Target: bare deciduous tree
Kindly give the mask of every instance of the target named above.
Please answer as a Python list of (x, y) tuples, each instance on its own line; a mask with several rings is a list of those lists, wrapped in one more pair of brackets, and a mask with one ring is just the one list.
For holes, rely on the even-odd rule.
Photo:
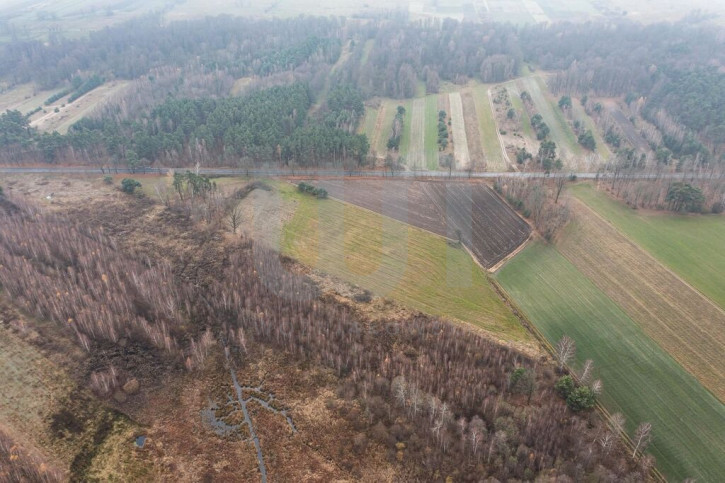
[(633, 440), (635, 444), (634, 450), (632, 456), (634, 459), (638, 450), (641, 454), (643, 452), (651, 441), (651, 433), (652, 427), (651, 423), (643, 422), (637, 428)]
[(575, 344), (574, 340), (565, 335), (559, 340), (555, 348), (557, 358), (559, 361), (559, 368), (563, 369), (574, 356), (576, 351)]
[(471, 442), (471, 448), (474, 455), (477, 455), (478, 450), (486, 431), (485, 424), (482, 419), (477, 416), (474, 416), (471, 421), (469, 427), (470, 428), (469, 435)]
[(599, 437), (598, 442), (602, 448), (603, 452), (607, 455), (611, 450), (615, 441), (615, 437), (613, 433), (609, 431), (607, 431)]
[(402, 407), (406, 407), (407, 389), (407, 385), (404, 376), (399, 376), (394, 378), (392, 382), (392, 389), (395, 396), (397, 400)]
[(560, 175), (556, 177), (555, 186), (556, 184), (556, 192), (554, 204), (558, 204), (558, 200), (563, 189), (566, 183), (566, 177), (560, 174)]
[(591, 388), (592, 392), (596, 395), (600, 395), (602, 393), (603, 389), (603, 384), (601, 380), (597, 379), (591, 384)]
[(241, 224), (242, 220), (242, 212), (238, 207), (234, 207), (230, 212), (227, 217), (227, 223), (229, 227), (233, 234), (236, 234), (237, 230)]
[(624, 431), (624, 427), (626, 420), (624, 416), (620, 413), (614, 413), (609, 420), (613, 430), (620, 433)]
[(593, 360), (587, 359), (584, 364), (583, 368), (581, 372), (580, 379), (584, 384), (588, 384), (591, 378), (593, 370), (594, 365)]

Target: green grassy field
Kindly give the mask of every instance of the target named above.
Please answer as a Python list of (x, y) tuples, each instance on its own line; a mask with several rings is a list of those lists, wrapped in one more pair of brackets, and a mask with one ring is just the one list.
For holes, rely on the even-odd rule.
[(438, 95), (431, 95), (426, 97), (425, 120), (425, 156), (428, 170), (437, 170), (439, 166), (438, 159)]
[(367, 39), (364, 45), (363, 52), (360, 62), (360, 66), (364, 66), (368, 63), (369, 55), (374, 45), (375, 41), (374, 39)]
[(285, 224), (282, 239), (282, 252), (308, 265), (369, 290), (378, 295), (394, 299), (412, 308), (435, 315), (470, 323), (487, 331), (501, 340), (522, 343), (533, 348), (532, 339), (493, 289), (484, 272), (471, 258), (465, 250), (449, 246), (443, 238), (369, 211), (334, 200), (318, 200), (308, 195), (299, 194), (293, 186), (285, 185), (280, 187), (283, 198), (294, 201), (297, 207), (293, 218)]
[[(369, 142), (373, 143), (372, 142), (374, 134), (376, 122), (379, 110), (379, 108), (377, 108), (366, 106), (365, 110), (365, 114), (363, 119), (360, 123), (359, 127), (358, 132), (367, 136)], [(371, 145), (372, 150), (376, 148)]]
[(649, 451), (657, 458), (658, 466), (669, 478), (679, 481), (691, 476), (700, 481), (717, 481), (725, 472), (725, 438), (725, 407), (644, 333), (626, 314), (551, 246), (535, 243), (521, 252), (500, 271), (497, 278), (546, 338), (554, 344), (565, 334), (574, 339), (577, 345), (576, 367), (581, 367), (583, 360), (591, 359), (595, 361), (596, 375), (605, 383), (601, 400), (611, 412), (621, 412), (627, 417), (629, 434), (642, 421), (652, 422), (654, 439)]
[(571, 192), (613, 225), (622, 233), (640, 246), (690, 284), (725, 310), (725, 250), (723, 250), (725, 238), (725, 220), (724, 216), (701, 215), (644, 214), (631, 209), (625, 205), (596, 190), (590, 184), (580, 184), (572, 187)]
[(506, 167), (497, 134), (497, 128), (487, 94), (488, 89), (488, 85), (478, 85), (473, 88), (476, 112), (478, 118), (480, 135), (488, 170), (495, 171), (505, 170)]

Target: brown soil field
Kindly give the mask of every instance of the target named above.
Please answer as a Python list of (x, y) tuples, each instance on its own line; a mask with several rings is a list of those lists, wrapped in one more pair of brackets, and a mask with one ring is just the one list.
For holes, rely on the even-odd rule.
[(462, 92), (463, 113), (465, 124), (465, 129), (471, 165), (475, 168), (485, 168), (485, 160), (480, 136), (479, 125), (473, 94), (469, 91)]
[(471, 251), (480, 264), (487, 268), (491, 268), (522, 244), (529, 237), (530, 227), (484, 183), (459, 183), (404, 181), (330, 181), (316, 182), (329, 192), (330, 196), (362, 207), (456, 241), (460, 230), (461, 240)]
[(571, 204), (577, 218), (568, 235), (562, 239), (559, 247), (563, 255), (619, 305), (643, 328), (646, 333), (678, 361), (721, 401), (725, 401), (725, 377), (722, 372), (725, 365), (725, 312), (621, 234), (612, 226), (581, 202), (571, 199)]

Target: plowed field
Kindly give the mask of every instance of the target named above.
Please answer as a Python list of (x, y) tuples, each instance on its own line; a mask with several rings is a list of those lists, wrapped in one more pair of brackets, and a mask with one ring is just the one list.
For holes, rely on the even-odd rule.
[(327, 180), (316, 182), (328, 191), (331, 196), (451, 239), (457, 239), (459, 230), (463, 243), (469, 248), (480, 264), (487, 268), (494, 266), (523, 243), (530, 234), (530, 227), (486, 185), (481, 183), (470, 184), (410, 181), (367, 181), (353, 180), (347, 181)]

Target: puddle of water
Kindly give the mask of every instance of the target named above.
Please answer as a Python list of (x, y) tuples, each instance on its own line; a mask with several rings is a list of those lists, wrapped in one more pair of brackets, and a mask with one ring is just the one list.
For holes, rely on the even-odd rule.
[(143, 448), (145, 444), (147, 437), (144, 435), (140, 436), (138, 436), (135, 441), (135, 445), (139, 448)]

